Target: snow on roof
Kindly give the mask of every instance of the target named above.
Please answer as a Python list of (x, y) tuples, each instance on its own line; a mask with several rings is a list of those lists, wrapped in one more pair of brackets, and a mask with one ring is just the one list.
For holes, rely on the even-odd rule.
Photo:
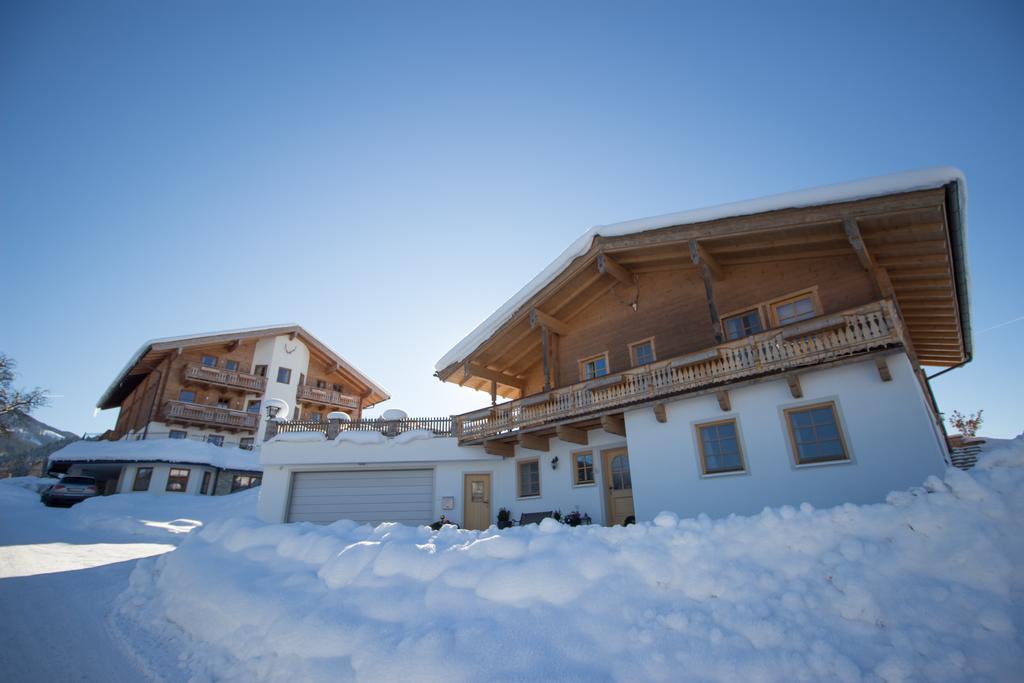
[(810, 207), (941, 187), (955, 181), (959, 183), (961, 213), (966, 209), (966, 184), (964, 174), (956, 167), (942, 166), (779, 194), (748, 200), (593, 227), (578, 238), (550, 264), (439, 360), (434, 368), (439, 371), (466, 358), (482, 343), (494, 334), (531, 298), (554, 280), (574, 259), (587, 253), (598, 236), (611, 237), (627, 235), (658, 229), (793, 208)]
[(232, 447), (219, 447), (205, 442), (177, 439), (164, 438), (159, 439), (132, 441), (77, 441), (49, 455), (48, 469), (53, 462), (88, 462), (107, 461), (116, 462), (153, 461), (207, 465), (225, 469), (235, 469), (251, 471), (261, 471), (258, 452)]

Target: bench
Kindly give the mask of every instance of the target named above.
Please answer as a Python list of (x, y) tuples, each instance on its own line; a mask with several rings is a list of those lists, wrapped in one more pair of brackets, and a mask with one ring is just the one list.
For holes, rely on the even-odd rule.
[(539, 524), (544, 518), (553, 518), (554, 514), (554, 511), (546, 511), (544, 512), (522, 513), (517, 525), (522, 526), (529, 524)]

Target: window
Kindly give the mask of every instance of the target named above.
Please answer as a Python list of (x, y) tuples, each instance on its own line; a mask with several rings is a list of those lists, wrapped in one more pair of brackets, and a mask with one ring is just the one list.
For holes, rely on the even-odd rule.
[(207, 495), (211, 478), (211, 473), (208, 471), (204, 471), (201, 484), (200, 493), (202, 495)]
[(594, 471), (593, 454), (589, 451), (574, 453), (573, 467), (574, 479), (574, 484), (578, 486), (583, 485), (595, 484)]
[(169, 433), (169, 438), (174, 439), (187, 439), (187, 432), (182, 430), (176, 430), (172, 429)]
[(217, 404), (217, 408), (229, 409), (231, 408), (231, 404), (229, 399), (223, 398), (219, 398)]
[(777, 300), (771, 304), (776, 326), (782, 326), (803, 320), (815, 317), (818, 313), (819, 308), (816, 303), (816, 297), (814, 291), (809, 291), (781, 300)]
[(243, 475), (237, 474), (232, 477), (231, 491), (232, 493), (240, 490), (244, 490), (261, 485), (261, 477), (254, 475)]
[(219, 447), (223, 446), (224, 438), (222, 435), (207, 435), (205, 441)]
[(760, 313), (757, 309), (752, 310), (723, 318), (722, 323), (726, 338), (730, 340), (738, 339), (756, 334), (763, 330)]
[(135, 473), (132, 489), (134, 491), (149, 491), (153, 468), (151, 467), (137, 467)]
[(267, 365), (255, 365), (254, 370), (254, 374), (261, 377), (267, 377)]
[(216, 368), (218, 360), (216, 356), (208, 355), (203, 355), (201, 360), (202, 365), (207, 367)]
[(606, 375), (608, 374), (608, 362), (607, 353), (584, 359), (580, 361), (581, 380), (587, 380)]
[(332, 388), (335, 392), (342, 393), (343, 393), (343, 386), (339, 384), (332, 384)]
[(791, 409), (785, 411), (786, 420), (797, 465), (849, 460), (840, 430), (834, 403), (826, 403), (812, 406)]
[(290, 384), (291, 374), (291, 369), (283, 367), (279, 367), (277, 375), (277, 382), (286, 384)]
[(632, 366), (637, 367), (651, 363), (655, 361), (655, 354), (653, 338), (641, 341), (629, 345)]
[(321, 422), (321, 414), (317, 412), (315, 412), (310, 415), (309, 416), (309, 420), (313, 422), (317, 423)]
[(225, 363), (225, 367), (228, 371), (237, 372), (239, 367), (238, 361), (234, 360), (227, 360)]
[(196, 395), (195, 391), (182, 389), (179, 393), (179, 401), (189, 403), (195, 403)]
[(316, 387), (322, 389), (326, 389), (327, 383), (323, 380), (318, 379), (315, 382)]
[(250, 450), (254, 449), (254, 437), (244, 437), (240, 439), (239, 446), (241, 449)]
[(539, 460), (531, 460), (529, 461), (522, 461), (517, 463), (518, 473), (518, 497), (520, 498), (540, 496), (540, 474)]
[(249, 400), (246, 408), (246, 412), (259, 414), (261, 409), (261, 400)]
[(736, 420), (726, 420), (719, 422), (697, 425), (702, 473), (706, 475), (745, 471), (745, 467), (738, 438)]
[(186, 468), (171, 468), (169, 474), (166, 487), (166, 491), (173, 492), (184, 492), (187, 488), (190, 470)]

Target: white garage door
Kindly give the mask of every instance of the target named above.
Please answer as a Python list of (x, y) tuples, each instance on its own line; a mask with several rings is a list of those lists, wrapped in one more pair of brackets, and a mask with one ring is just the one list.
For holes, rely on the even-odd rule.
[(308, 521), (327, 524), (343, 518), (368, 523), (395, 522), (412, 525), (433, 523), (433, 471), (429, 469), (297, 472), (293, 477), (288, 520), (294, 522)]

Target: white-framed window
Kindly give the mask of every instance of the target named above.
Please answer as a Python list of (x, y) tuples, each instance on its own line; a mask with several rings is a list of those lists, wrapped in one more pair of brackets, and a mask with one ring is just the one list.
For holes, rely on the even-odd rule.
[(608, 355), (606, 351), (605, 353), (580, 360), (580, 370), (581, 380), (587, 380), (606, 375), (609, 373)]

